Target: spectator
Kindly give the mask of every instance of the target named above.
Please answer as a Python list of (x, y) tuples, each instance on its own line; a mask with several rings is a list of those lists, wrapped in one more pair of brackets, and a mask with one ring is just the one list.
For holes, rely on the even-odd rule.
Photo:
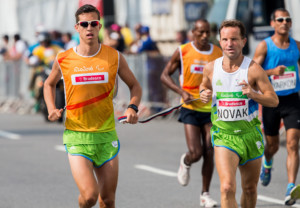
[(142, 26), (140, 30), (140, 32), (142, 36), (141, 40), (141, 44), (139, 48), (138, 49), (138, 53), (145, 52), (150, 52), (148, 51), (155, 52), (159, 52), (158, 48), (157, 47), (155, 42), (151, 39), (150, 34), (150, 28), (147, 26)]
[(135, 27), (134, 29), (135, 33), (135, 39), (130, 46), (130, 53), (136, 53), (138, 52), (138, 48), (139, 48), (141, 44), (141, 40), (142, 36), (141, 31), (142, 26), (139, 22)]
[(64, 49), (67, 50), (70, 48), (72, 48), (76, 46), (77, 46), (77, 42), (74, 40), (72, 40), (72, 34), (69, 32), (62, 34), (62, 40), (64, 44)]
[(5, 61), (8, 57), (9, 43), (9, 37), (8, 35), (4, 35), (2, 38), (3, 42), (1, 45), (0, 51), (0, 55), (2, 55)]
[(124, 52), (125, 48), (125, 43), (123, 35), (121, 33), (121, 26), (120, 26), (117, 24), (112, 24), (110, 27), (111, 31), (110, 35), (110, 39), (114, 40), (117, 42), (114, 44), (116, 49), (121, 52)]
[[(29, 58), (32, 54), (33, 50), (38, 46), (39, 46), (40, 43), (38, 42), (35, 43), (29, 46), (27, 52), (26, 51), (27, 62), (28, 64)], [(37, 25), (35, 29), (35, 37), (37, 38), (40, 33), (45, 32), (46, 32), (46, 30), (44, 26), (42, 25)]]
[(218, 45), (216, 46), (220, 47), (220, 44), (218, 39), (217, 38), (218, 32), (218, 28), (217, 24), (213, 22), (213, 23), (210, 24), (210, 31), (211, 33), (209, 41), (215, 45)]
[(179, 30), (181, 31), (177, 31), (176, 34), (176, 41), (181, 45), (189, 42), (188, 38), (187, 37), (187, 32), (184, 30)]
[(62, 40), (62, 33), (60, 31), (54, 30), (50, 33), (50, 34), (52, 42), (53, 43), (57, 45), (62, 48), (64, 47), (64, 42)]
[(40, 43), (40, 45), (34, 49), (33, 54), (35, 56), (39, 58), (40, 63), (45, 65), (51, 68), (56, 56), (58, 52), (62, 50), (62, 48), (52, 43), (51, 37), (49, 33), (45, 32), (39, 34), (38, 39)]
[(134, 40), (131, 30), (128, 26), (127, 23), (125, 26), (121, 28), (121, 33), (124, 39), (125, 45), (127, 49), (131, 47), (130, 46), (133, 42)]
[(16, 61), (21, 60), (27, 49), (27, 43), (23, 40), (21, 40), (21, 36), (19, 34), (15, 34), (14, 37), (14, 42), (12, 47), (9, 52), (10, 54), (10, 59), (14, 61)]
[(8, 60), (11, 60), (13, 65), (13, 69), (14, 77), (13, 77), (15, 85), (13, 87), (13, 92), (14, 96), (16, 96), (21, 97), (20, 88), (21, 67), (22, 60), (27, 49), (27, 43), (23, 40), (22, 40), (20, 35), (19, 34), (15, 34), (14, 37), (14, 42), (12, 46), (9, 50)]

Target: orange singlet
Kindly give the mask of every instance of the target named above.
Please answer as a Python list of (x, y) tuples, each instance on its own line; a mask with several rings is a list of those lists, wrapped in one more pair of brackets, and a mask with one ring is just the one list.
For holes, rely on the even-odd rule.
[(97, 53), (92, 56), (81, 56), (75, 52), (75, 47), (60, 53), (56, 56), (63, 76), (65, 86), (66, 112), (66, 119), (65, 123), (66, 129), (74, 131), (91, 132), (108, 132), (115, 129), (114, 113), (112, 100), (119, 63), (119, 55), (118, 51), (110, 47), (101, 44)]
[[(179, 46), (181, 63), (181, 67), (180, 82), (182, 88), (193, 96), (195, 99), (200, 97), (199, 88), (203, 78), (203, 69), (206, 64), (222, 56), (222, 50), (218, 47), (210, 43), (210, 51), (199, 51), (195, 46), (193, 42), (192, 42)], [(199, 100), (191, 103), (182, 105), (182, 107), (193, 110), (201, 112), (211, 112), (211, 100), (208, 104), (203, 103)], [(182, 98), (180, 102), (183, 102)]]

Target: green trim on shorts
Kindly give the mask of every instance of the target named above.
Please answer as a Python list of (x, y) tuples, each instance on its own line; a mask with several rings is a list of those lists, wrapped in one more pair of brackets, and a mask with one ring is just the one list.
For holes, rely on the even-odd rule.
[(107, 132), (86, 132), (74, 131), (66, 129), (63, 134), (63, 144), (97, 144), (115, 141), (118, 140), (118, 136), (117, 135), (116, 130), (111, 131)]
[(115, 141), (98, 144), (65, 144), (65, 148), (68, 153), (74, 156), (81, 156), (87, 159), (93, 163), (94, 167), (100, 167), (107, 162), (113, 159), (117, 156), (119, 152), (120, 146), (119, 140), (115, 140)]
[(256, 126), (248, 129), (244, 133), (238, 132), (233, 132), (232, 131), (230, 135), (225, 129), (225, 131), (215, 126), (211, 127), (212, 142), (213, 146), (226, 148), (232, 151), (238, 155), (240, 159), (239, 165), (243, 165), (248, 162), (259, 158), (263, 156), (264, 152), (264, 143), (262, 133), (260, 127)]

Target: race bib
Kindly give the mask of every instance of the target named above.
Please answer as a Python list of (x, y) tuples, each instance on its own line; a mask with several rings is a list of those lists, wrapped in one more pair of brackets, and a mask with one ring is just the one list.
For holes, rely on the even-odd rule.
[(204, 65), (198, 65), (195, 64), (191, 65), (191, 73), (203, 74)]
[(72, 84), (75, 85), (95, 84), (106, 83), (108, 83), (108, 74), (107, 72), (104, 72), (100, 73), (94, 73), (78, 74), (74, 74), (71, 76)]
[(288, 90), (296, 88), (296, 75), (295, 66), (290, 66), (286, 68), (284, 74), (282, 75), (272, 75), (270, 76), (271, 80), (271, 82), (275, 91), (279, 91)]
[(242, 92), (217, 92), (217, 97), (216, 95), (217, 103), (217, 110), (218, 120), (227, 121), (232, 121), (247, 120), (248, 116), (249, 109), (248, 104), (248, 98), (247, 96), (242, 94)]

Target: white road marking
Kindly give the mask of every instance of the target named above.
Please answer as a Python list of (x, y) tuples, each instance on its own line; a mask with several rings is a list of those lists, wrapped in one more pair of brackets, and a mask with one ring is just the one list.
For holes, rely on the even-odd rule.
[[(278, 204), (283, 205), (284, 205), (284, 201), (273, 198), (268, 197), (260, 195), (258, 195), (257, 199), (261, 201), (269, 202)], [(295, 204), (292, 206), (290, 207), (295, 207), (300, 208), (300, 205), (299, 204)]]
[(5, 131), (0, 130), (0, 137), (3, 137), (7, 139), (16, 140), (20, 139), (22, 137), (20, 135)]
[(65, 151), (65, 146), (63, 145), (56, 145), (54, 148), (56, 149), (54, 150), (61, 151), (65, 152), (66, 150)]
[[(135, 165), (134, 167), (138, 169), (144, 170), (147, 171), (158, 174), (171, 177), (177, 177), (177, 173), (175, 172), (168, 171), (160, 169), (146, 165)], [(258, 195), (257, 199), (261, 201), (273, 203), (277, 204), (284, 205), (284, 201), (269, 197), (260, 195)], [(296, 204), (290, 207), (300, 208), (300, 205), (298, 204)]]
[(145, 165), (135, 165), (135, 168), (147, 171), (158, 174), (171, 177), (177, 177), (177, 173), (173, 172), (160, 169)]

